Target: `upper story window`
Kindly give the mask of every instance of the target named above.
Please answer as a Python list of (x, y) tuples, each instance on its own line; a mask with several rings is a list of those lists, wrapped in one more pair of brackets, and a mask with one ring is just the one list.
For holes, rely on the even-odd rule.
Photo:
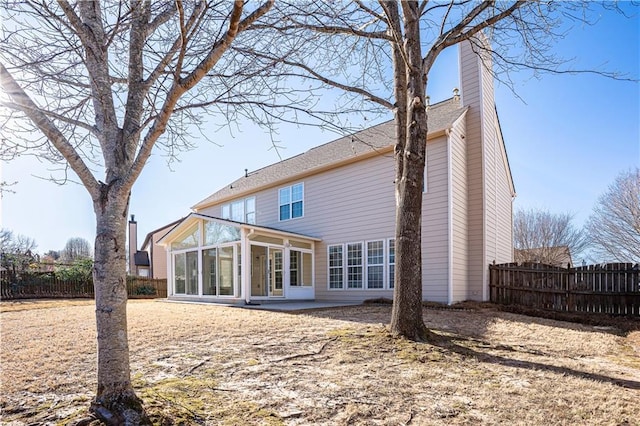
[(239, 222), (243, 222), (252, 224), (256, 224), (256, 202), (255, 197), (250, 197), (248, 198), (234, 201), (230, 203), (223, 205), (221, 209), (221, 214), (223, 219), (230, 219)]
[(304, 187), (302, 182), (297, 184), (279, 189), (279, 220), (282, 221), (300, 217), (302, 217), (304, 212), (303, 204), (304, 196)]

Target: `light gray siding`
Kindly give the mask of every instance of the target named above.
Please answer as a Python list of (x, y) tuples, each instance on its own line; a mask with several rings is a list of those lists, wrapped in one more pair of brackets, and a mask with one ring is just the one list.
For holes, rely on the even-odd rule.
[(423, 194), (422, 252), (423, 256), (423, 299), (444, 303), (448, 302), (449, 263), (449, 228), (448, 219), (449, 215), (448, 198), (449, 189), (448, 176), (448, 161), (447, 138), (443, 136), (434, 140), (430, 140), (427, 145), (427, 192)]
[(485, 214), (483, 189), (485, 185), (484, 168), (482, 108), (483, 103), (482, 96), (481, 66), (469, 43), (465, 42), (460, 44), (460, 61), (462, 98), (463, 104), (469, 108), (466, 117), (467, 178), (468, 234), (468, 288), (467, 299), (482, 299), (484, 268), (484, 218)]
[(452, 288), (451, 303), (468, 299), (468, 265), (469, 261), (468, 250), (468, 189), (466, 136), (465, 115), (456, 124), (452, 130), (450, 136), (451, 155), (450, 164), (452, 209), (451, 216), (452, 220), (451, 239), (452, 248), (451, 271)]
[[(394, 238), (395, 228), (395, 168), (392, 150), (381, 154), (283, 184), (255, 192), (257, 224), (321, 238), (321, 242), (315, 244), (315, 292), (317, 300), (362, 300), (381, 297), (393, 298), (393, 291), (388, 289), (347, 289), (337, 290), (328, 288), (327, 250), (329, 245), (384, 240)], [(446, 302), (448, 297), (448, 225), (447, 140), (444, 136), (428, 142), (427, 174), (428, 190), (423, 199), (423, 297), (428, 300)], [(304, 217), (280, 221), (278, 215), (278, 189), (299, 182), (304, 182)], [(206, 215), (219, 216), (221, 212), (221, 205), (214, 205), (198, 212)], [(389, 274), (385, 262), (385, 277)]]
[(487, 56), (480, 62), (470, 43), (466, 42), (460, 45), (460, 61), (463, 104), (469, 107), (466, 124), (467, 141), (468, 239), (468, 299), (485, 300), (489, 299), (488, 284), (488, 265), (492, 262), (508, 261), (511, 255), (507, 253), (511, 247), (511, 201), (513, 194), (510, 174), (495, 108), (493, 77), (491, 69), (491, 59)]
[(495, 157), (496, 163), (495, 169), (496, 179), (496, 220), (495, 251), (490, 262), (503, 263), (507, 263), (513, 261), (513, 240), (512, 236), (513, 224), (513, 198), (515, 195), (505, 147), (499, 127), (498, 119), (496, 114), (495, 119), (494, 129), (496, 129), (496, 153)]

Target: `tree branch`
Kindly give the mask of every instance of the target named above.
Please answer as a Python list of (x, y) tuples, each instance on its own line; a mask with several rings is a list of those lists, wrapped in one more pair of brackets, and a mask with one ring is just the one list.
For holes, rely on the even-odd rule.
[(94, 200), (100, 195), (100, 186), (83, 160), (73, 147), (55, 125), (47, 116), (31, 99), (17, 83), (9, 71), (0, 62), (0, 86), (7, 95), (14, 101), (17, 106), (40, 130), (51, 142), (64, 157), (81, 180)]

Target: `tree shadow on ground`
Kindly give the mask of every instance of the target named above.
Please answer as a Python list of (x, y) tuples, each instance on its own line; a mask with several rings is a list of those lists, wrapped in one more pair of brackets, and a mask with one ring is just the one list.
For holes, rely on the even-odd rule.
[[(475, 302), (467, 302), (451, 306), (432, 303), (427, 303), (423, 310), (423, 316), (426, 326), (431, 329), (447, 328), (445, 316), (473, 316), (472, 335), (482, 335), (488, 326), (496, 320), (501, 319), (516, 321), (527, 324), (545, 325), (570, 330), (596, 331), (602, 333), (624, 337), (631, 331), (640, 330), (640, 318), (616, 317), (611, 317), (605, 314), (566, 314), (504, 308), (496, 304)], [(365, 303), (367, 304), (333, 308), (324, 308), (286, 312), (292, 314), (300, 314), (366, 324), (388, 324), (391, 317), (391, 303)], [(463, 321), (463, 327), (452, 327), (452, 331), (465, 332), (469, 329)]]
[[(502, 366), (535, 371), (544, 371), (584, 379), (608, 383), (617, 386), (629, 389), (640, 390), (640, 382), (638, 381), (607, 376), (602, 374), (588, 372), (566, 367), (527, 360), (522, 360), (476, 350), (472, 346), (480, 344), (490, 345), (489, 343), (479, 340), (456, 334), (449, 334), (447, 335), (437, 334), (436, 338), (427, 343), (464, 357), (472, 358), (482, 363), (488, 363)], [(523, 352), (535, 355), (545, 355), (542, 353), (531, 352), (527, 350), (523, 351), (509, 346), (500, 345), (490, 347), (493, 349)], [(458, 343), (459, 342), (468, 342), (469, 346)]]

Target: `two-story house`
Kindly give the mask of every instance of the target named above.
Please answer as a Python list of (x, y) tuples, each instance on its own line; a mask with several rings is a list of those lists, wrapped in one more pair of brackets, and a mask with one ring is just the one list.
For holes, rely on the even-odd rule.
[[(240, 302), (292, 299), (356, 301), (393, 296), (395, 264), (394, 255), (395, 201), (393, 144), (395, 124), (392, 120), (314, 148), (304, 153), (246, 174), (194, 205), (191, 212), (159, 241), (166, 249), (168, 292), (171, 299)], [(488, 300), (488, 266), (491, 262), (504, 263), (512, 260), (512, 202), (515, 192), (494, 101), (493, 77), (469, 43), (463, 43), (459, 50), (461, 95), (430, 106), (428, 112), (427, 159), (423, 200), (422, 238), (423, 296), (425, 300), (452, 303), (459, 300)]]

